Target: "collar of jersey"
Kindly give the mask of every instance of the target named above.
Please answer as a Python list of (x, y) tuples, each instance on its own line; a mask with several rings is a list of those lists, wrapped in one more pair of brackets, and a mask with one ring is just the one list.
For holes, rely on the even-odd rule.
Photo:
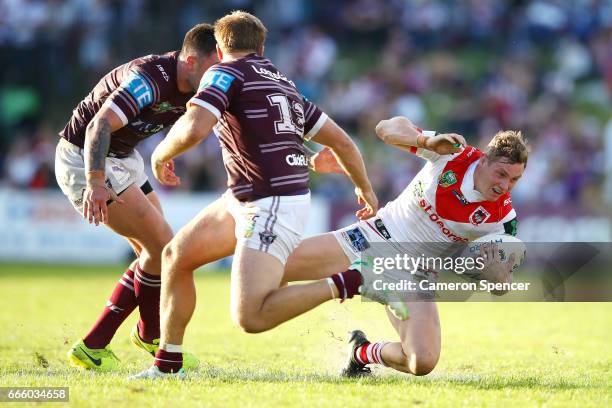
[(474, 180), (474, 173), (477, 166), (481, 159), (479, 159), (470, 164), (464, 176), (461, 187), (461, 191), (464, 196), (469, 202), (473, 203), (477, 202), (484, 201), (483, 195), (475, 189)]

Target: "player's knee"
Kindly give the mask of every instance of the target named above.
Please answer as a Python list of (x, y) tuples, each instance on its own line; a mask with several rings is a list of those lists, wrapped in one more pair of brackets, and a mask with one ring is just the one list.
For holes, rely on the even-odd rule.
[(180, 252), (180, 248), (172, 241), (171, 241), (165, 245), (162, 250), (161, 255), (162, 265), (165, 267), (175, 266), (180, 258), (179, 256)]
[(433, 371), (438, 362), (439, 354), (434, 352), (430, 350), (421, 350), (412, 353), (408, 356), (407, 361), (408, 368), (410, 373), (417, 376), (423, 376), (428, 374)]
[(251, 313), (245, 313), (237, 311), (231, 314), (234, 322), (240, 329), (246, 333), (260, 333), (266, 331), (270, 328), (264, 321), (257, 316)]

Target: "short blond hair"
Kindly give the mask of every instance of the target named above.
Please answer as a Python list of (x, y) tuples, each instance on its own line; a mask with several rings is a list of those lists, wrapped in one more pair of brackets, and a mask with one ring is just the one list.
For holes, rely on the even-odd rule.
[(497, 133), (489, 143), (486, 153), (487, 159), (494, 161), (504, 158), (508, 160), (509, 164), (521, 163), (525, 165), (527, 164), (530, 149), (528, 144), (520, 131), (506, 130)]
[(223, 52), (241, 52), (248, 51), (259, 52), (262, 48), (265, 42), (267, 30), (259, 18), (247, 12), (241, 11), (234, 11), (215, 22), (215, 28), (214, 33), (216, 41)]

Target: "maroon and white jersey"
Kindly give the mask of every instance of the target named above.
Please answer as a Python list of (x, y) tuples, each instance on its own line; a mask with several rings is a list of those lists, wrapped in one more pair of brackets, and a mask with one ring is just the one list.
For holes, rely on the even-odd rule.
[(492, 233), (504, 233), (516, 235), (516, 213), (512, 206), (512, 202), (509, 192), (503, 195), (493, 202), (485, 201), (474, 185), (474, 171), (483, 153), (478, 149), (468, 146), (460, 153), (449, 155), (439, 155), (428, 150), (412, 148), (413, 152), (426, 159), (427, 163), (403, 192), (393, 201), (387, 204), (378, 214), (396, 241), (405, 242), (424, 242), (433, 243), (456, 242), (467, 242)]
[(112, 133), (109, 153), (111, 157), (126, 157), (140, 141), (175, 123), (178, 118), (185, 112), (185, 106), (194, 93), (181, 93), (177, 86), (177, 63), (178, 51), (161, 55), (151, 55), (136, 59), (114, 69), (102, 78), (85, 99), (81, 101), (74, 110), (71, 118), (60, 135), (60, 136), (83, 149), (87, 125), (103, 105), (109, 106), (122, 120), (124, 127)]
[(219, 119), (214, 131), (220, 141), (224, 163), (228, 176), (228, 186), (239, 201), (252, 201), (263, 197), (302, 194), (308, 193), (308, 162), (303, 149), (303, 142), (316, 134), (327, 119), (326, 115), (299, 93), (294, 83), (284, 75), (267, 59), (255, 54), (250, 54), (240, 59), (214, 65), (203, 76), (198, 92), (189, 102), (209, 110)]

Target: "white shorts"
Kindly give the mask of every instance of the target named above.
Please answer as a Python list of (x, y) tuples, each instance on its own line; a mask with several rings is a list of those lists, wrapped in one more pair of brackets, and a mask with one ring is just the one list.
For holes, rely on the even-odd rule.
[[(77, 211), (82, 214), (83, 206), (83, 193), (86, 186), (86, 180), (83, 149), (61, 138), (56, 148), (55, 165), (55, 172), (58, 185)], [(117, 194), (121, 193), (133, 184), (142, 187), (148, 180), (147, 176), (144, 171), (144, 163), (142, 157), (135, 149), (129, 156), (124, 158), (118, 158), (106, 157), (105, 164), (106, 184)]]
[[(422, 252), (427, 253), (424, 247), (427, 246), (427, 243), (405, 243), (396, 241), (390, 234), (387, 227), (379, 217), (356, 222), (347, 227), (334, 231), (333, 234), (339, 243), (351, 264), (363, 264), (370, 257), (395, 257), (395, 255), (406, 255), (417, 258)], [(430, 276), (430, 272), (419, 270), (413, 273), (418, 277), (423, 277)], [(394, 273), (412, 275), (404, 271), (398, 271)]]
[(228, 210), (236, 222), (235, 233), (238, 242), (237, 244), (273, 255), (284, 265), (292, 251), (298, 246), (301, 241), (308, 219), (310, 207), (310, 193), (293, 196), (272, 196), (250, 202), (241, 202), (234, 198), (229, 189), (222, 195), (227, 202)]

